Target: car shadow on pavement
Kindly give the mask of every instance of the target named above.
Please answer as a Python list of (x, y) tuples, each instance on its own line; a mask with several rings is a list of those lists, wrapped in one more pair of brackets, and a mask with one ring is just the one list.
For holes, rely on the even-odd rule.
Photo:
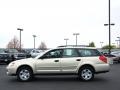
[[(73, 82), (86, 82), (81, 80), (77, 77), (72, 77), (68, 76), (70, 77), (64, 76), (66, 77), (60, 76), (38, 76), (40, 77), (37, 76), (35, 77), (30, 81), (26, 82), (29, 83), (37, 82), (35, 83), (40, 82), (44, 83), (43, 82), (45, 83), (46, 81), (47, 83), (50, 82), (54, 83), (57, 82), (68, 82), (66, 83), (70, 82), (68, 83)], [(96, 77), (91, 81), (87, 81), (90, 82), (108, 82), (108, 79), (106, 79), (102, 77)], [(16, 83), (16, 82), (19, 83), (19, 82), (16, 77), (15, 78), (11, 78), (10, 77), (9, 82)]]

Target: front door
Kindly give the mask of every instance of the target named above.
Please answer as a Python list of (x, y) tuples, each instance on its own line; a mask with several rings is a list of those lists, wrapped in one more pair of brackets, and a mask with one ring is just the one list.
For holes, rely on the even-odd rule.
[(56, 50), (52, 50), (43, 55), (40, 59), (36, 60), (36, 72), (39, 73), (60, 73), (61, 69), (60, 64), (61, 50), (59, 49), (54, 49)]

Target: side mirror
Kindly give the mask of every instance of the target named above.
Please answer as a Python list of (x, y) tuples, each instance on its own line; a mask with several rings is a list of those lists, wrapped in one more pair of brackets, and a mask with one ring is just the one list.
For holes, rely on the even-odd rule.
[(51, 57), (49, 56), (44, 55), (39, 58), (40, 59), (45, 59)]
[(38, 59), (46, 59), (44, 58), (46, 57), (42, 56)]

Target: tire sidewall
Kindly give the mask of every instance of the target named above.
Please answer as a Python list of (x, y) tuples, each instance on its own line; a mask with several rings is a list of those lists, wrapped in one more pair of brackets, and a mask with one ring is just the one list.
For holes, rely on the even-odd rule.
[[(93, 80), (94, 76), (94, 72), (93, 68), (92, 68), (88, 66), (84, 67), (82, 67), (79, 71), (79, 75), (78, 73), (79, 78), (83, 81), (89, 81)], [(90, 70), (92, 74), (91, 78), (87, 80), (82, 77), (82, 71), (85, 70), (86, 69)]]
[[(26, 82), (32, 80), (33, 76), (33, 74), (32, 70), (28, 67), (20, 67), (17, 72), (17, 79), (22, 82)], [(27, 70), (28, 71), (30, 75), (28, 79), (24, 80), (20, 78), (20, 72), (23, 70)]]

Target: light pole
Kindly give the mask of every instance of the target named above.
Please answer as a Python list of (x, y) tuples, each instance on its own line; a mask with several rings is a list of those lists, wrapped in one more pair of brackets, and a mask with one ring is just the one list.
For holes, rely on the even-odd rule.
[(19, 28), (16, 29), (20, 31), (20, 53), (21, 51), (21, 31), (23, 31), (23, 29)]
[(108, 24), (104, 24), (104, 26), (109, 26), (109, 55), (111, 52), (111, 25), (116, 25), (113, 23), (111, 23), (111, 14), (110, 10), (111, 12), (110, 4), (110, 0), (109, 0), (109, 1), (108, 5), (109, 3), (108, 7), (109, 11), (108, 9), (109, 19), (108, 23), (109, 22)]
[(77, 45), (77, 36), (80, 34), (78, 33), (74, 33), (72, 34), (76, 36), (76, 47)]
[(120, 37), (116, 37), (118, 38), (119, 46), (120, 49)]
[(36, 35), (33, 35), (34, 41), (34, 50), (35, 48), (35, 41)]
[(67, 41), (70, 39), (66, 38), (64, 39), (66, 42), (66, 47), (67, 45)]
[(119, 40), (115, 40), (118, 48), (119, 48), (119, 43), (120, 41)]
[(102, 44), (105, 42), (100, 42), (101, 46), (102, 49)]
[(115, 45), (115, 43), (112, 43), (112, 45)]

